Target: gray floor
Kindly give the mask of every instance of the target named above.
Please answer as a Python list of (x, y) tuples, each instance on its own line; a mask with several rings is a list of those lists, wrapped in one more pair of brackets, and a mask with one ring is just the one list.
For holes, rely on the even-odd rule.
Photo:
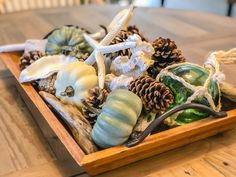
[[(212, 13), (219, 15), (225, 15), (227, 11), (227, 0), (165, 0), (165, 7), (170, 8), (180, 9), (184, 9), (196, 11)], [(145, 6), (160, 7), (160, 0), (133, 0), (136, 6)], [(236, 17), (236, 3), (233, 8), (233, 12), (231, 16)]]

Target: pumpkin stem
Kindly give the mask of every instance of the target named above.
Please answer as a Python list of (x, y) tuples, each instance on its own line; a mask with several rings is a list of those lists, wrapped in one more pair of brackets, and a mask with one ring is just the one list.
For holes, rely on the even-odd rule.
[(71, 86), (67, 86), (69, 87), (66, 87), (65, 91), (60, 93), (61, 96), (66, 96), (70, 97), (74, 96), (74, 88)]
[(81, 101), (84, 106), (91, 112), (97, 115), (97, 116), (102, 112), (98, 110), (99, 109), (94, 108), (87, 103), (83, 98)]
[(62, 46), (61, 48), (62, 54), (67, 55), (74, 50), (73, 49), (71, 46)]

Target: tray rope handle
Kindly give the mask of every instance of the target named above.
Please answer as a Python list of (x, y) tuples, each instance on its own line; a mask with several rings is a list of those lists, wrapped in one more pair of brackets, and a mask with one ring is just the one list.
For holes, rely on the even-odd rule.
[(162, 115), (155, 119), (145, 130), (134, 139), (128, 141), (125, 145), (128, 147), (132, 147), (137, 145), (141, 143), (147, 136), (153, 132), (155, 128), (161, 124), (164, 120), (173, 114), (180, 111), (191, 108), (199, 109), (208, 113), (215, 118), (221, 118), (227, 116), (227, 112), (223, 111), (219, 112), (217, 112), (207, 106), (201, 104), (191, 103), (187, 103), (180, 105), (173, 108), (166, 112)]
[[(209, 56), (204, 64), (204, 68), (209, 71), (209, 76), (203, 86), (197, 87), (189, 84), (181, 78), (176, 76), (169, 71), (169, 69), (174, 67), (179, 66), (186, 64), (186, 63), (175, 64), (168, 67), (162, 70), (157, 77), (156, 80), (160, 80), (160, 76), (168, 76), (180, 82), (186, 87), (193, 91), (192, 97), (191, 95), (183, 105), (177, 106), (160, 116), (156, 119), (138, 136), (134, 139), (128, 141), (126, 144), (127, 147), (132, 147), (140, 143), (158, 126), (167, 118), (173, 114), (177, 112), (181, 112), (186, 109), (191, 108), (195, 108), (199, 109), (208, 113), (214, 117), (218, 118), (227, 116), (227, 113), (223, 111), (219, 112), (221, 108), (221, 103), (220, 98), (217, 105), (215, 105), (213, 100), (211, 96), (208, 92), (207, 89), (209, 85), (211, 79), (215, 80), (220, 87), (221, 91), (220, 93), (223, 92), (223, 95), (232, 100), (236, 102), (236, 87), (230, 84), (223, 82), (225, 78), (224, 74), (220, 70), (220, 64), (231, 64), (236, 63), (236, 47), (228, 51), (220, 51), (212, 52)], [(198, 95), (202, 95), (206, 97), (210, 105), (210, 107), (201, 104), (191, 103)], [(194, 64), (190, 63), (188, 64), (195, 65), (201, 67), (201, 66)]]

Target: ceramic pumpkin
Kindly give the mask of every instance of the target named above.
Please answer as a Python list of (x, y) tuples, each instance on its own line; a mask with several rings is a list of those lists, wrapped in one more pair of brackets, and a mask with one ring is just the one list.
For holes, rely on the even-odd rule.
[[(171, 73), (188, 83), (194, 86), (203, 86), (207, 79), (209, 75), (209, 72), (203, 68), (197, 65), (193, 65), (187, 63), (182, 65), (173, 67), (167, 70)], [(169, 76), (163, 75), (158, 79), (162, 82), (168, 87), (170, 88), (173, 93), (175, 98), (173, 103), (170, 108), (173, 108), (174, 106), (182, 104), (186, 102), (189, 97), (194, 93), (191, 89), (187, 88), (179, 81)], [(188, 109), (179, 114), (176, 114), (171, 117), (175, 124), (180, 125), (195, 121), (204, 118), (208, 117), (208, 114), (195, 109)], [(211, 96), (216, 106), (219, 104), (220, 98), (220, 90), (219, 86), (215, 80), (211, 79), (208, 88), (207, 87), (208, 92)], [(202, 96), (198, 97), (194, 100), (191, 102), (197, 103), (204, 104), (202, 105), (210, 106), (208, 101), (205, 96)]]
[(102, 110), (95, 124), (91, 134), (93, 140), (98, 146), (102, 148), (106, 148), (122, 144), (127, 141), (134, 127), (141, 112), (142, 108), (142, 104), (141, 100), (138, 96), (131, 92), (127, 90), (122, 89), (118, 89), (111, 92), (102, 108)]
[(64, 26), (60, 28), (53, 31), (52, 34), (49, 35), (47, 39), (48, 41), (46, 45), (46, 52), (51, 55), (58, 54), (72, 55), (73, 56), (79, 55), (81, 56), (85, 54), (88, 55), (92, 52), (93, 49), (90, 46), (86, 41), (83, 36), (83, 32), (84, 33), (81, 29), (74, 27), (68, 26)]
[(94, 67), (88, 65), (83, 62), (78, 61), (67, 65), (62, 69), (58, 72), (56, 82), (55, 80), (56, 97), (57, 97), (64, 103), (73, 104), (79, 107), (82, 107), (81, 100), (87, 97), (88, 91), (89, 89), (94, 87), (97, 86), (98, 79)]

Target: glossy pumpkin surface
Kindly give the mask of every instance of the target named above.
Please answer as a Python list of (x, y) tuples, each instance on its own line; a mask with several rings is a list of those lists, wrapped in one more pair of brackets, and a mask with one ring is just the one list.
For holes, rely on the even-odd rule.
[(111, 92), (102, 108), (102, 112), (98, 117), (97, 121), (95, 124), (91, 134), (92, 138), (97, 145), (102, 148), (106, 148), (122, 144), (127, 141), (134, 127), (141, 112), (142, 108), (142, 103), (140, 98), (136, 95), (130, 91), (121, 89), (118, 89)]
[[(185, 64), (186, 65), (178, 66), (175, 67), (168, 70), (177, 76), (184, 79), (184, 80), (192, 85), (197, 86), (203, 86), (205, 82), (209, 75), (209, 72), (203, 68), (195, 65)], [(175, 98), (174, 102), (171, 106), (170, 108), (173, 108), (174, 106), (182, 104), (186, 102), (188, 97), (190, 97), (193, 93), (193, 91), (187, 88), (180, 82), (168, 76), (164, 76), (160, 78), (160, 81), (164, 83), (166, 86), (170, 88), (173, 93)], [(188, 109), (182, 112), (183, 113), (173, 115), (173, 117), (178, 125), (180, 125), (195, 121), (204, 118), (208, 117), (208, 114), (204, 112), (194, 109)], [(217, 83), (215, 81), (211, 80), (208, 89), (208, 91), (212, 97), (214, 101), (215, 105), (217, 105), (220, 98), (219, 99), (219, 94), (220, 90)], [(210, 106), (206, 98), (202, 96), (201, 97), (197, 97), (193, 102), (203, 104), (207, 106)]]

